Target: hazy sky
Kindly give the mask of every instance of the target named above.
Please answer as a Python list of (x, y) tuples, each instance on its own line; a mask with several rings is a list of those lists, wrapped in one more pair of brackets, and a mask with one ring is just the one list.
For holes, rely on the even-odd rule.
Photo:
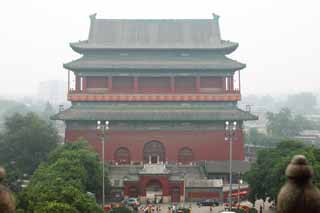
[(195, 18), (212, 18), (212, 12), (220, 14), (220, 25), (223, 39), (239, 42), (241, 46), (229, 57), (247, 64), (247, 68), (242, 71), (241, 79), (243, 94), (262, 93), (290, 93), (302, 91), (319, 91), (320, 77), (319, 70), (320, 52), (320, 2), (315, 0), (210, 0), (121, 0), (57, 0), (53, 1), (41, 0), (15, 1), (17, 0), (1, 2), (0, 17), (1, 67), (0, 94), (35, 94), (39, 81), (60, 79), (67, 80), (67, 71), (62, 68), (62, 64), (80, 56), (72, 51), (68, 43), (87, 39), (89, 27), (89, 14), (98, 13), (97, 18), (160, 18), (164, 19)]

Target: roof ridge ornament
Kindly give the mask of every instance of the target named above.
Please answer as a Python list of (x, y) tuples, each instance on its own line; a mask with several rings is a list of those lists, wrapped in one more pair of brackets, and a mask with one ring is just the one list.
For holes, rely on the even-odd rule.
[(212, 13), (213, 19), (215, 21), (219, 21), (220, 16), (214, 13)]
[(93, 13), (95, 14), (91, 14), (89, 17), (91, 21), (94, 21), (96, 18), (97, 13)]

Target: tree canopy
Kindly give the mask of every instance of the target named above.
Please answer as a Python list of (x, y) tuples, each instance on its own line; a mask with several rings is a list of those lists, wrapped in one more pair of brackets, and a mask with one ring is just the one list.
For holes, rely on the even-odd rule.
[(59, 139), (56, 129), (49, 123), (43, 120), (33, 113), (21, 114), (17, 113), (5, 119), (5, 131), (1, 133), (0, 146), (0, 164), (7, 168), (9, 181), (11, 183), (15, 183), (17, 179), (21, 178), (23, 174), (31, 175), (42, 161), (47, 160), (48, 154), (57, 146)]
[(291, 111), (287, 108), (283, 108), (277, 113), (267, 112), (267, 130), (270, 135), (273, 136), (281, 137), (286, 138), (290, 138), (298, 135), (302, 130), (314, 128), (314, 124), (301, 115), (294, 116)]
[[(19, 208), (25, 210), (25, 212), (59, 212), (54, 209), (57, 208), (62, 212), (102, 212), (101, 208), (98, 207), (93, 197), (87, 194), (87, 192), (95, 193), (97, 195), (101, 195), (101, 188), (102, 170), (100, 165), (98, 156), (95, 151), (91, 149), (85, 141), (80, 141), (73, 143), (69, 143), (59, 147), (50, 153), (48, 161), (41, 164), (39, 168), (35, 172), (28, 187), (19, 195)], [(109, 187), (109, 183), (106, 177), (107, 185), (107, 190)]]
[(250, 187), (249, 200), (253, 201), (257, 199), (265, 199), (268, 197), (274, 200), (280, 189), (286, 180), (285, 174), (285, 170), (288, 164), (293, 156), (299, 154), (305, 155), (309, 162), (313, 167), (315, 171), (315, 175), (314, 179), (318, 186), (320, 185), (320, 150), (312, 146), (307, 146), (300, 142), (296, 141), (283, 141), (276, 146), (277, 147), (265, 149), (258, 151), (257, 156), (256, 162), (252, 164), (250, 171), (245, 174), (245, 180), (249, 183)]
[(256, 128), (252, 128), (246, 133), (245, 134), (245, 143), (247, 144), (251, 144), (257, 146), (269, 147), (273, 147), (281, 141), (281, 138), (274, 136), (267, 135), (263, 133), (260, 133)]

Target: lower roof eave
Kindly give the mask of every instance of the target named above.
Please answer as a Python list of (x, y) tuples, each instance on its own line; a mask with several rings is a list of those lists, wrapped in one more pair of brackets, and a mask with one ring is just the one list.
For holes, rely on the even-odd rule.
[(258, 117), (248, 112), (238, 109), (221, 109), (217, 110), (213, 109), (209, 110), (179, 110), (175, 109), (169, 110), (132, 110), (110, 109), (106, 110), (84, 109), (77, 109), (72, 107), (55, 115), (51, 117), (52, 120), (75, 121), (94, 121), (98, 120), (121, 121), (222, 121), (229, 120), (236, 121), (257, 120)]

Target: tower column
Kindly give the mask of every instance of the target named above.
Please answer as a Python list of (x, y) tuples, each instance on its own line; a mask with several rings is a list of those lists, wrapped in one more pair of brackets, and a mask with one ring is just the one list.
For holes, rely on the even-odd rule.
[(80, 92), (80, 76), (76, 75), (75, 82), (75, 86), (76, 92)]
[(70, 70), (68, 70), (68, 93), (70, 90)]
[(109, 92), (112, 92), (112, 76), (108, 76), (108, 88)]
[(86, 91), (87, 89), (87, 77), (85, 76), (83, 77), (82, 78), (83, 84), (82, 82), (83, 87), (83, 91)]
[(231, 77), (229, 75), (227, 79), (229, 80), (227, 80), (228, 82), (228, 87), (227, 89), (230, 93), (231, 89)]
[(221, 78), (222, 82), (222, 87), (223, 91), (226, 91), (226, 77), (223, 77)]
[(176, 77), (172, 76), (170, 78), (170, 89), (171, 93), (175, 93), (175, 78)]
[(230, 91), (233, 91), (234, 89), (234, 78), (232, 75), (230, 78)]
[(134, 91), (136, 94), (139, 90), (139, 83), (138, 78), (136, 75), (134, 78)]
[(241, 91), (241, 82), (240, 73), (240, 69), (238, 72), (238, 82), (239, 90), (239, 94)]
[(199, 93), (200, 91), (201, 85), (200, 76), (196, 76), (196, 92)]

